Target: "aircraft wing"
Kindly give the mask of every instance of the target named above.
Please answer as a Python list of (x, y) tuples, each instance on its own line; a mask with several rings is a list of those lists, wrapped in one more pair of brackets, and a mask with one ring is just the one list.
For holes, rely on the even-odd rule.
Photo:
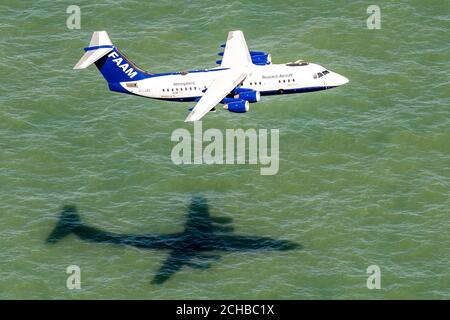
[(210, 234), (216, 232), (228, 232), (232, 231), (230, 224), (232, 223), (232, 219), (227, 217), (210, 217), (209, 207), (207, 201), (204, 197), (195, 197), (191, 200), (191, 204), (190, 204), (185, 227), (185, 232), (188, 234), (198, 235), (199, 234)]
[(222, 71), (225, 74), (222, 77), (215, 79), (204, 94), (185, 120), (185, 122), (190, 122), (199, 120), (207, 113), (212, 109), (237, 86), (246, 78), (247, 74), (243, 68), (235, 68), (230, 70)]
[[(168, 257), (164, 262), (151, 282), (154, 284), (161, 284), (168, 280), (172, 276), (177, 272), (184, 266), (200, 269), (207, 269), (210, 267), (210, 263), (202, 263), (203, 260), (209, 261), (221, 259), (219, 255), (211, 255), (201, 254), (194, 250), (188, 250), (181, 248), (172, 251)], [(194, 258), (198, 261), (191, 262)]]
[(168, 280), (169, 278), (181, 269), (184, 265), (189, 264), (189, 261), (195, 256), (188, 252), (184, 252), (180, 249), (181, 250), (173, 250), (168, 257), (163, 263), (155, 276), (152, 281), (153, 284), (161, 284)]
[(195, 249), (195, 243), (188, 243), (200, 235), (200, 240), (203, 236), (210, 237), (212, 233), (219, 232), (224, 233), (233, 231), (229, 225), (233, 219), (226, 217), (210, 217), (209, 208), (207, 201), (204, 197), (194, 197), (191, 201), (185, 226), (185, 231), (181, 234), (186, 238), (185, 246), (181, 245), (173, 250), (171, 252), (160, 268), (152, 281), (155, 284), (161, 284), (167, 280), (184, 266), (196, 268), (205, 269), (209, 267), (209, 263), (199, 263), (198, 260), (217, 260), (221, 256), (213, 255), (208, 255)]
[(252, 64), (252, 60), (242, 31), (239, 30), (235, 31), (229, 31), (227, 41), (226, 43), (221, 65), (223, 67), (231, 68), (232, 67), (240, 67)]

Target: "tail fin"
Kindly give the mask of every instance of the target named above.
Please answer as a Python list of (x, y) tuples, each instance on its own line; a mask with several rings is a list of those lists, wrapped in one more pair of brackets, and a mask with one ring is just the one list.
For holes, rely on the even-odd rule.
[(90, 47), (84, 48), (86, 52), (74, 67), (73, 69), (82, 69), (86, 68), (101, 58), (108, 53), (113, 50), (113, 46), (111, 41), (106, 31), (95, 31), (92, 36), (89, 46)]
[(74, 69), (83, 69), (95, 63), (97, 67), (112, 89), (116, 87), (118, 82), (122, 82), (145, 79), (152, 75), (140, 69), (115, 47), (113, 45), (106, 31), (94, 31), (88, 48), (83, 48), (86, 52), (74, 67)]
[(82, 225), (82, 223), (80, 219), (75, 206), (64, 206), (58, 222), (57, 224), (46, 240), (48, 244), (49, 243), (55, 243), (70, 234), (76, 229)]

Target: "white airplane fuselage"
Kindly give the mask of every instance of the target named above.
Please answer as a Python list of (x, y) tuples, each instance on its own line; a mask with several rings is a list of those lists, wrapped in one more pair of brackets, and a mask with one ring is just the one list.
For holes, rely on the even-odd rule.
[[(259, 92), (260, 96), (293, 93), (299, 93), (316, 91), (334, 88), (348, 82), (348, 79), (317, 64), (310, 63), (290, 66), (285, 64), (255, 65), (248, 67), (248, 76), (242, 83), (241, 87)], [(197, 101), (204, 93), (215, 79), (220, 78), (228, 68), (215, 67), (217, 68), (160, 74), (154, 74), (145, 79), (134, 81), (121, 82), (120, 84), (123, 90), (135, 95), (151, 98), (173, 101)], [(328, 71), (328, 74), (317, 76), (324, 71)]]
[(221, 66), (209, 69), (155, 74), (143, 71), (124, 55), (118, 48), (113, 45), (106, 31), (94, 31), (89, 47), (84, 48), (85, 52), (73, 69), (82, 69), (86, 68), (94, 63), (107, 82), (110, 90), (118, 92), (162, 100), (186, 102), (196, 102), (195, 106), (191, 109), (185, 121), (190, 122), (199, 120), (220, 103), (224, 104), (224, 108), (231, 112), (240, 113), (249, 111), (249, 103), (259, 102), (261, 96), (318, 91), (334, 88), (347, 83), (348, 79), (319, 65), (300, 60), (283, 64), (272, 64), (271, 55), (265, 51), (249, 51), (242, 30), (229, 31), (226, 43), (220, 46), (225, 49), (217, 54), (223, 57), (215, 62)]

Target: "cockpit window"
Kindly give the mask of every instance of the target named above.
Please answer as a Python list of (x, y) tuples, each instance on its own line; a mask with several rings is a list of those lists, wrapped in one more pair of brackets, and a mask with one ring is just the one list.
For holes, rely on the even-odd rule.
[(298, 60), (294, 62), (290, 62), (286, 63), (286, 66), (305, 66), (309, 64), (308, 62), (302, 60)]
[(314, 74), (313, 77), (315, 79), (320, 78), (324, 75), (323, 74), (319, 72), (319, 73)]
[(324, 75), (331, 73), (327, 70), (323, 70), (325, 71), (319, 72), (313, 75), (314, 80), (315, 79), (323, 77), (321, 76), (326, 76)]

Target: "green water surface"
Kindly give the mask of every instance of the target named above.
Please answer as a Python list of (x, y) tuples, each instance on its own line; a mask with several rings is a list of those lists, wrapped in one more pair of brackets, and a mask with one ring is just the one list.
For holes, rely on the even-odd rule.
[[(450, 170), (449, 1), (233, 1), (221, 3), (216, 1), (20, 1), (2, 0), (0, 10), (0, 298), (80, 299), (85, 298), (155, 299), (408, 299), (450, 298)], [(277, 175), (261, 177), (259, 165), (174, 165), (171, 160), (171, 133), (178, 128), (193, 129), (183, 121), (191, 104), (159, 101), (110, 92), (95, 67), (79, 71), (72, 70), (95, 30), (107, 30), (113, 42), (141, 67), (155, 73), (213, 66), (229, 30), (243, 29), (250, 49), (271, 52), (274, 64), (300, 59), (315, 62), (346, 76), (351, 82), (341, 88), (308, 94), (264, 97), (245, 114), (234, 114), (223, 111), (205, 116), (203, 128), (280, 129), (280, 167)], [(303, 246), (293, 251), (216, 253), (222, 257), (205, 270), (184, 267), (161, 286), (149, 283), (170, 252), (86, 242), (71, 235), (52, 245), (45, 243), (63, 205), (75, 205), (85, 223), (112, 232), (132, 234), (181, 232), (191, 199), (200, 195), (208, 201), (210, 215), (233, 218), (235, 233), (288, 240)], [(66, 289), (66, 267), (75, 264), (81, 267), (81, 290)], [(381, 8), (381, 30), (368, 30), (366, 8), (373, 3)], [(81, 29), (68, 30), (66, 8), (73, 3), (81, 7)], [(381, 270), (381, 290), (368, 290), (366, 267), (377, 264)]]

